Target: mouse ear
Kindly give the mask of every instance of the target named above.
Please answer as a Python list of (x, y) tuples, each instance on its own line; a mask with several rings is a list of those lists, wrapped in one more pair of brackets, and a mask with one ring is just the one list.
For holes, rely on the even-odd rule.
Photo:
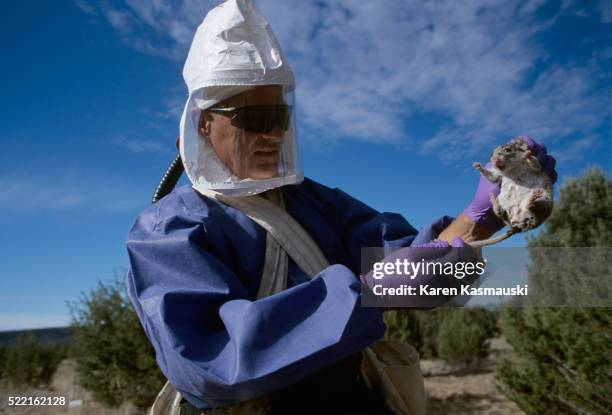
[(542, 171), (542, 166), (538, 159), (533, 154), (530, 150), (527, 150), (527, 151), (524, 156), (526, 163), (533, 172), (538, 173)]

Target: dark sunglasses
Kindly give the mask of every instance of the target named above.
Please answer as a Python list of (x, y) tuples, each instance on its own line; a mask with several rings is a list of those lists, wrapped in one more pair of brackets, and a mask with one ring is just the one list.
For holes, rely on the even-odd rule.
[(208, 108), (207, 110), (214, 113), (230, 116), (231, 124), (236, 127), (254, 133), (268, 133), (278, 126), (283, 131), (287, 131), (290, 125), (292, 106), (286, 105), (251, 105), (253, 106), (229, 107), (216, 107)]

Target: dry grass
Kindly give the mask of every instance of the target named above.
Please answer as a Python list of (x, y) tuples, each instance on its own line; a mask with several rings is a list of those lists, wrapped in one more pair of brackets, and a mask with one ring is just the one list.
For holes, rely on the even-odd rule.
[[(130, 406), (113, 409), (106, 408), (93, 400), (88, 392), (79, 386), (75, 377), (75, 362), (71, 360), (64, 360), (59, 365), (49, 389), (47, 390), (20, 390), (6, 387), (0, 388), (0, 415), (86, 415), (144, 415), (144, 412)], [(66, 396), (71, 406), (55, 407), (50, 406), (26, 407), (6, 407), (7, 396)]]
[(478, 414), (489, 415), (518, 415), (523, 413), (514, 402), (510, 401), (495, 389), (492, 372), (496, 359), (509, 351), (510, 347), (502, 337), (491, 340), (491, 353), (489, 358), (470, 367), (452, 367), (439, 360), (425, 360), (420, 363), (425, 377), (425, 386), (428, 397), (428, 415), (474, 415)]
[[(487, 360), (469, 368), (450, 367), (441, 361), (428, 360), (422, 361), (422, 370), (425, 376), (425, 385), (428, 396), (428, 415), (518, 415), (523, 413), (517, 406), (495, 390), (493, 381), (492, 368), (495, 358), (509, 348), (502, 339), (494, 339), (492, 343), (492, 356)], [(30, 391), (8, 392), (14, 395), (47, 395), (51, 394), (68, 396), (74, 407), (31, 407), (9, 408), (5, 407), (7, 393), (5, 388), (0, 388), (0, 415), (18, 414), (27, 415), (144, 415), (144, 411), (128, 406), (116, 409), (108, 409), (92, 400), (88, 392), (79, 386), (75, 378), (74, 361), (64, 360), (59, 366), (49, 391)]]

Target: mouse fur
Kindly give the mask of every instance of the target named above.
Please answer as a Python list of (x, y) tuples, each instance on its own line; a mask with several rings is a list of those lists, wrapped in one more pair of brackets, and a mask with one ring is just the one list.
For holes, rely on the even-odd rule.
[(493, 244), (505, 239), (515, 233), (528, 231), (537, 227), (549, 217), (553, 210), (552, 187), (552, 181), (543, 170), (538, 160), (531, 152), (527, 144), (519, 138), (495, 148), (490, 160), (492, 167), (486, 168), (477, 162), (472, 165), (490, 182), (500, 184), (500, 192), (498, 196), (489, 193), (494, 212), (499, 219), (509, 227), (508, 231), (498, 237), (469, 243), (474, 247), (479, 247)]

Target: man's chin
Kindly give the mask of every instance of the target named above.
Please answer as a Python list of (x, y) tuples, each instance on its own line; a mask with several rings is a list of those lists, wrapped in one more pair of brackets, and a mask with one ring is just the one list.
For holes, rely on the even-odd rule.
[(254, 160), (249, 169), (247, 177), (257, 180), (272, 179), (270, 178), (278, 177), (278, 157), (261, 157)]
[(270, 179), (278, 177), (278, 171), (276, 163), (273, 165), (269, 164), (270, 165), (263, 166), (256, 168), (252, 169), (247, 176), (249, 178), (255, 180), (261, 180)]
[(250, 175), (249, 178), (255, 180), (263, 180), (270, 179), (278, 177), (278, 175), (276, 171), (272, 173), (259, 173)]

